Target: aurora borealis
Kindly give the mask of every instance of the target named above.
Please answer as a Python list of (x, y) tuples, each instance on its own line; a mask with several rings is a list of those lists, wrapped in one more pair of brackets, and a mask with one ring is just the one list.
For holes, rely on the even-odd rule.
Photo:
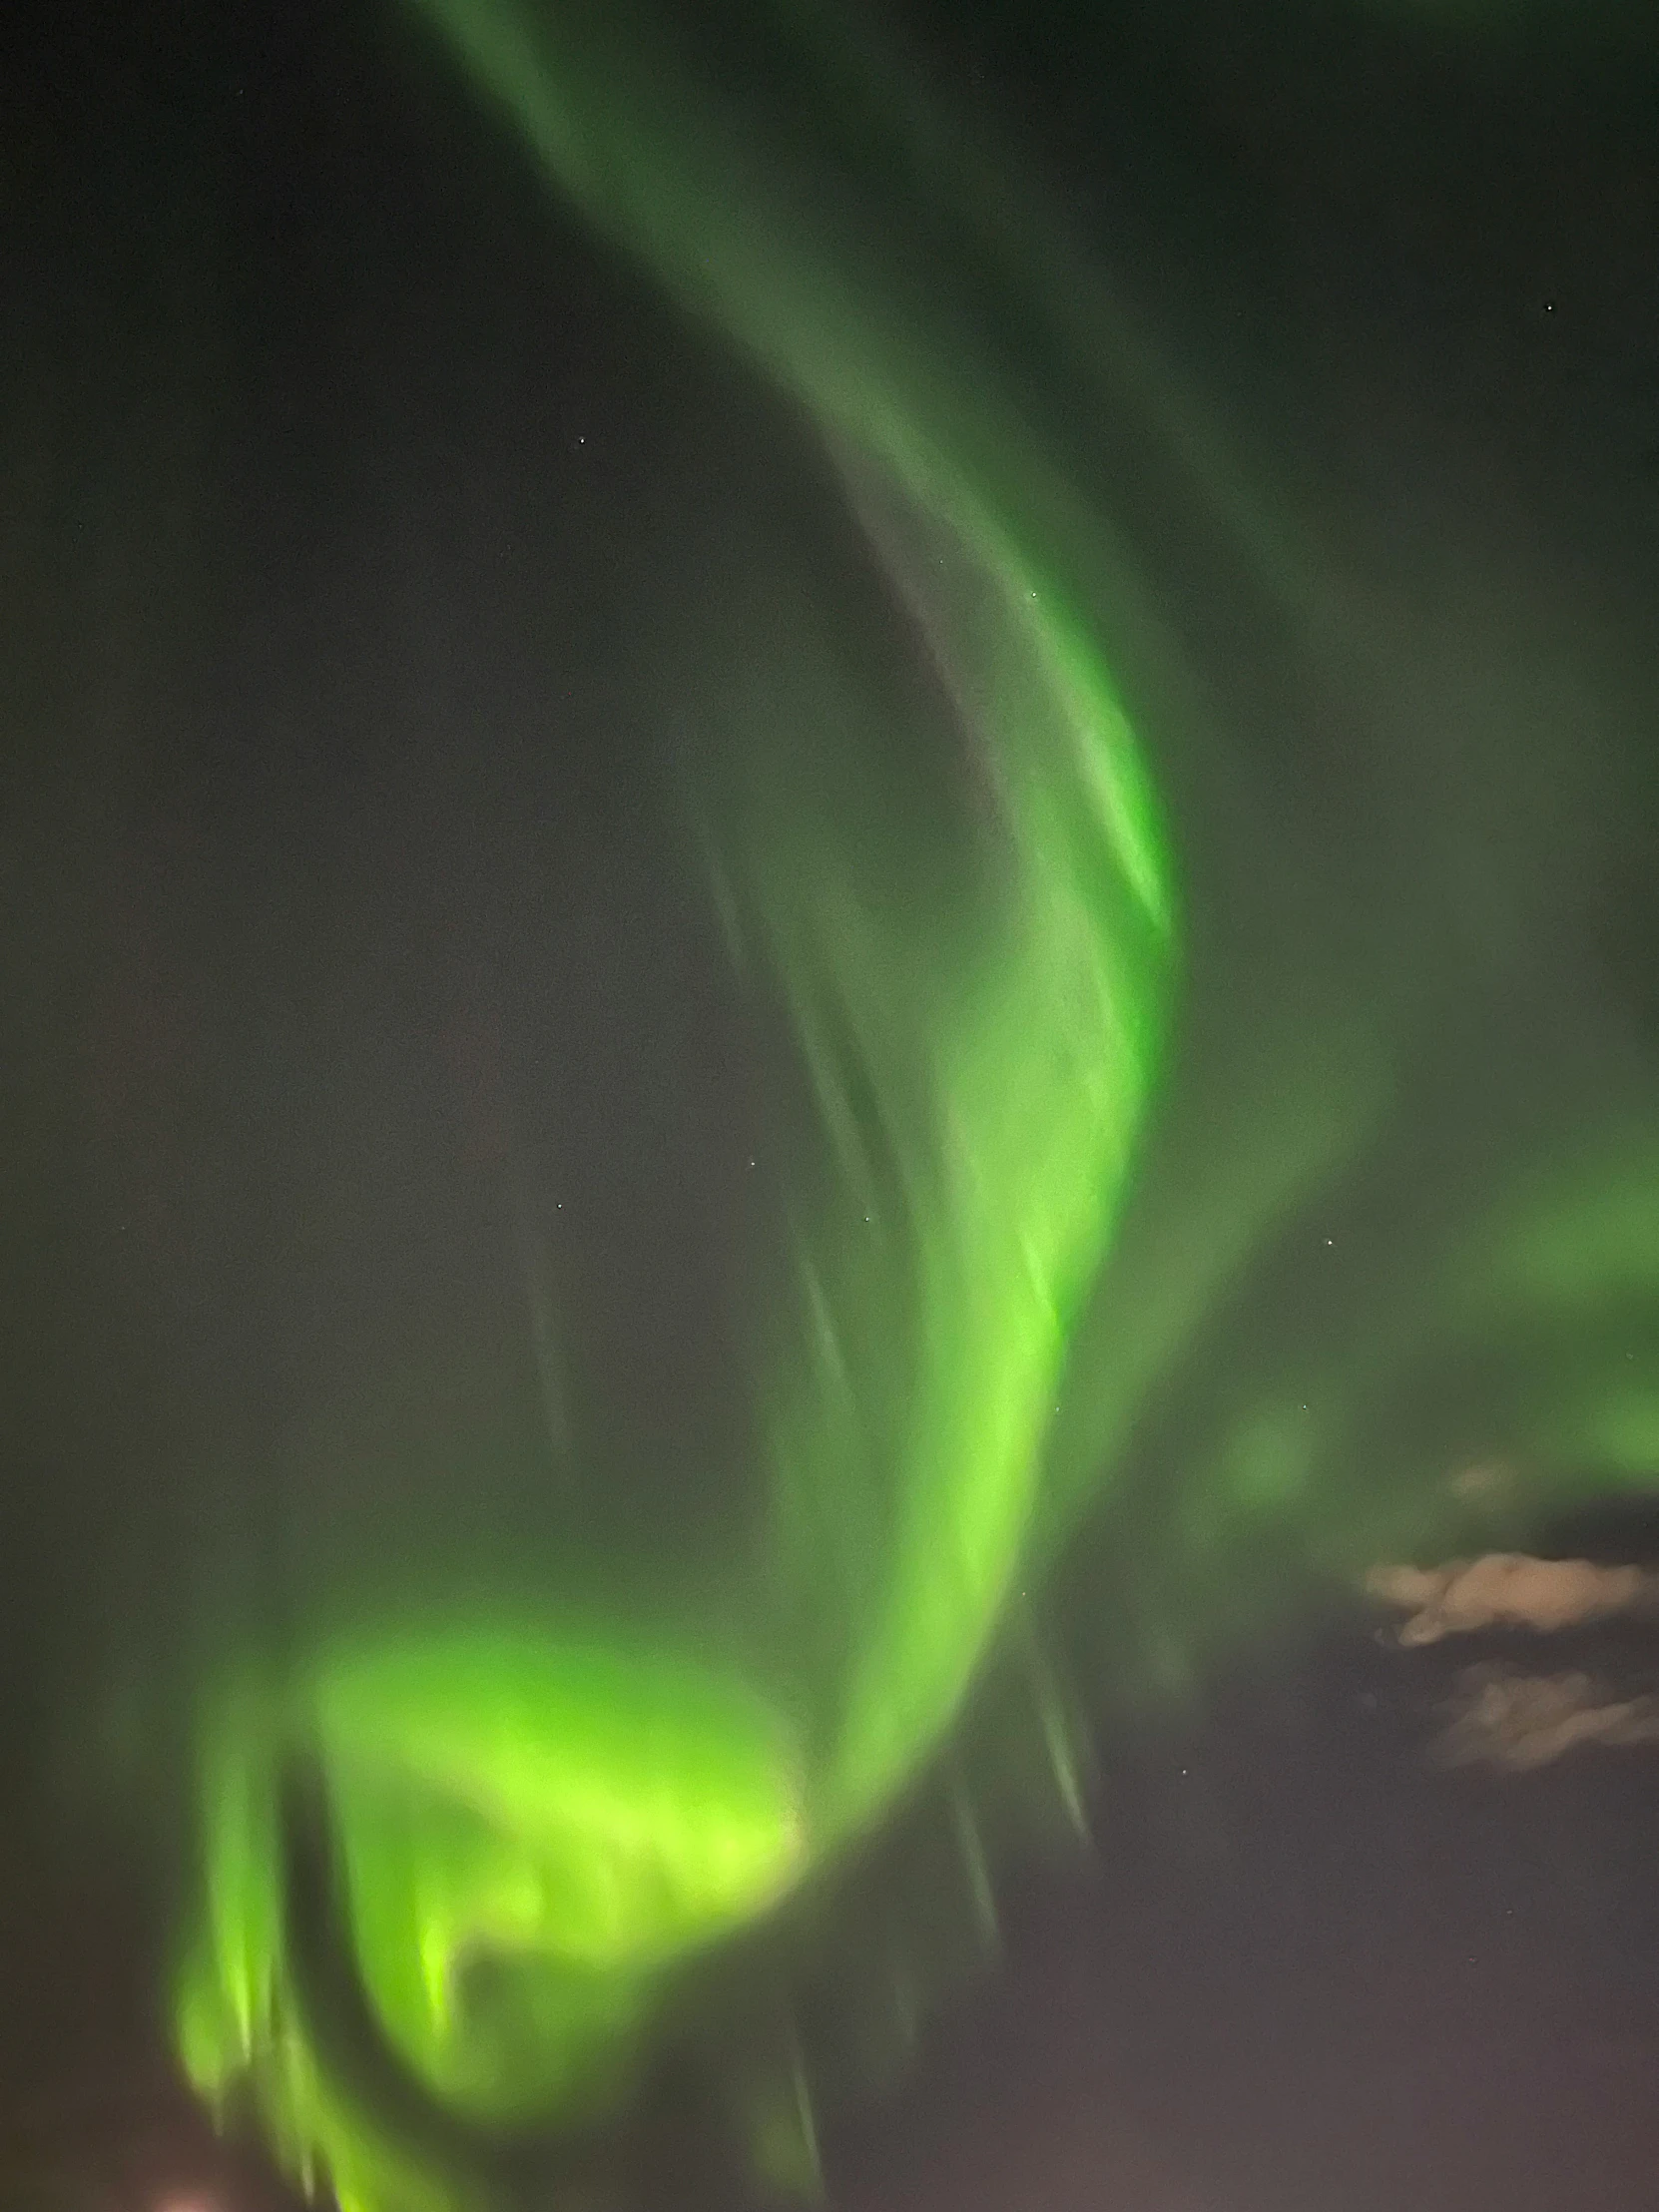
[[(11, 164), (35, 315), (1, 365), (15, 491), (4, 630), (19, 758), (5, 1192), (14, 1950), (68, 2020), (79, 1943), (109, 2042), (145, 2045), (180, 2144), (350, 2212), (502, 2212), (819, 2185), (862, 2212), (859, 2133), (910, 2130), (942, 2046), (967, 2038), (969, 2087), (937, 2114), (976, 2203), (1069, 2097), (1067, 1987), (1119, 2036), (1095, 2127), (1123, 2084), (1278, 2070), (1276, 1999), (1370, 1905), (1287, 1847), (1327, 1810), (1281, 1708), (1311, 1694), (1372, 1891), (1451, 1884), (1414, 1828), (1392, 1678), (1422, 1684), (1373, 1602), (1493, 1561), (1584, 1558), (1654, 1489), (1653, 655), (1637, 469), (1604, 420), (1575, 448), (1573, 408), (1642, 407), (1615, 375), (1570, 381), (1647, 281), (1640, 69), (1598, 91), (1621, 11), (1260, 0), (1044, 14), (827, 0), (443, 0), (214, 12), (190, 1), (165, 36), (112, 25), (20, 94)], [(1640, 1747), (1651, 1693), (1586, 1640), (1543, 1730)], [(1549, 1685), (1479, 1648), (1464, 1706), (1494, 1742)], [(83, 1847), (128, 1920), (59, 1938), (29, 1899), (87, 1887)], [(22, 1964), (17, 2078), (81, 2062)], [(1019, 2058), (981, 2095), (972, 2038), (1013, 1990)], [(1061, 1966), (1022, 1984), (1036, 1893), (1053, 1874)], [(1485, 1837), (1492, 1917), (1527, 1879)], [(1407, 1985), (1384, 1958), (1354, 2013)]]
[(948, 1731), (1025, 1565), (1058, 1534), (1043, 1490), (1043, 1444), (1077, 1313), (1106, 1250), (1157, 1065), (1173, 971), (1173, 891), (1154, 806), (1101, 641), (1083, 617), (1090, 526), (1049, 484), (1019, 416), (896, 297), (865, 296), (857, 240), (782, 222), (783, 178), (760, 190), (732, 176), (733, 138), (713, 132), (635, 24), (466, 6), (439, 21), (548, 176), (811, 413), (991, 795), (969, 870), (928, 927), (896, 886), (871, 884), (769, 728), (736, 731), (764, 764), (734, 830), (711, 819), (714, 865), (788, 1008), (837, 1166), (841, 1203), (800, 1235), (801, 1339), (762, 1380), (765, 1502), (753, 1549), (654, 1652), (651, 1625), (550, 1594), (541, 1614), (369, 1626), (299, 1658), (274, 1694), (209, 1692), (201, 1782), (207, 1892), (180, 1992), (181, 2047), (193, 2080), (219, 2101), (248, 2073), (267, 2122), (301, 2171), (321, 2171), (350, 2212), (390, 2212), (396, 2159), (334, 2101), (312, 2050), (289, 1962), (279, 1802), (285, 1762), (317, 1761), (336, 1834), (355, 1966), (392, 2047), (434, 2099), (472, 2122), (559, 2125), (619, 2094), (666, 1977), (682, 1959), (756, 1921), (882, 1816)]
[[(217, 2104), (245, 2083), (294, 2169), (325, 2176), (349, 2212), (463, 2192), (352, 2104), (314, 2048), (287, 1926), (281, 1778), (296, 1759), (319, 1771), (354, 1970), (390, 2050), (434, 2105), (474, 2129), (572, 2128), (623, 2106), (678, 1974), (721, 1941), (751, 1932), (880, 1823), (945, 1742), (1008, 1610), (1091, 1506), (1112, 1525), (1114, 1432), (1135, 1369), (1133, 1324), (1117, 1354), (1089, 1321), (1081, 1432), (1052, 1437), (1075, 1344), (1112, 1242), (1178, 1000), (1177, 866), (1114, 671), (1115, 639), (1137, 637), (1110, 516), (1091, 512), (1002, 325), (979, 326), (963, 271), (1053, 300), (1054, 343), (1085, 344), (1102, 326), (1034, 213), (942, 143), (920, 94), (828, 16), (782, 7), (764, 32), (785, 97), (747, 99), (670, 14), (459, 0), (427, 10), (441, 42), (546, 185), (808, 419), (987, 804), (958, 833), (938, 877), (882, 882), (779, 717), (789, 693), (760, 675), (718, 710), (722, 776), (687, 801), (743, 972), (784, 1007), (833, 1166), (829, 1188), (795, 1210), (797, 1310), (754, 1346), (760, 1507), (747, 1545), (721, 1569), (639, 1613), (575, 1587), (435, 1613), (380, 1599), (288, 1659), (276, 1683), (206, 1691), (201, 1786), (206, 1892), (185, 1957), (178, 2021), (187, 2070)], [(1413, 1426), (1411, 1378), (1528, 1288), (1528, 1268), (1497, 1257), (1468, 1285), (1467, 1234), (1419, 1260), (1405, 1316), (1380, 1297), (1355, 1340), (1334, 1350), (1317, 1404), (1246, 1402), (1183, 1466), (1169, 1523), (1149, 1544), (1177, 1580), (1156, 1601), (1192, 1663), (1310, 1574), (1355, 1582), (1380, 1546), (1431, 1542), (1456, 1519), (1437, 1488), (1462, 1439)], [(1552, 1422), (1577, 1421), (1534, 1477), (1551, 1499), (1612, 1471), (1589, 1431), (1631, 1425), (1598, 1390), (1593, 1417), (1555, 1383), (1531, 1427), (1487, 1442), (1535, 1452)], [(1350, 1162), (1378, 1106), (1364, 1096), (1290, 1132), (1289, 1193)], [(863, 130), (907, 181), (906, 230), (879, 235), (880, 200), (823, 190), (857, 173), (845, 134)], [(1190, 1334), (1241, 1207), (1247, 1247), (1274, 1188), (1233, 1159)], [(1422, 1466), (1357, 1492), (1380, 1389)], [(1281, 1564), (1222, 1594), (1243, 1553), (1277, 1542)], [(1373, 1039), (1381, 1069), (1419, 1016), (1401, 1005)], [(1308, 587), (1267, 560), (1282, 600)]]

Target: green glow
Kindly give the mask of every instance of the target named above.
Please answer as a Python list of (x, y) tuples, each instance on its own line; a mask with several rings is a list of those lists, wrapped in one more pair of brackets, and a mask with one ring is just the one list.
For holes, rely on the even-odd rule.
[[(1295, 1005), (1248, 1009), (1249, 1042), (1201, 1104), (1149, 1215), (1119, 1223), (1168, 1028), (1178, 919), (1162, 830), (1101, 633), (1124, 606), (1111, 534), (1071, 481), (1017, 342), (976, 298), (1010, 260), (1031, 267), (1058, 348), (1105, 354), (1110, 312), (980, 148), (953, 143), (837, 9), (780, 0), (758, 23), (815, 87), (755, 113), (653, 7), (624, 0), (415, 0), (556, 193), (773, 383), (815, 429), (991, 804), (935, 880), (903, 822), (876, 862), (814, 772), (819, 737), (843, 733), (833, 657), (763, 624), (719, 707), (722, 788), (691, 793), (718, 899), (751, 979), (782, 1002), (812, 1083), (834, 1181), (797, 1194), (796, 1306), (754, 1332), (764, 1505), (727, 1569), (640, 1613), (548, 1577), (543, 1611), (501, 1601), (442, 1617), (374, 1595), (346, 1631), (300, 1638), (274, 1681), (250, 1661), (209, 1682), (200, 1709), (200, 1877), (178, 1970), (176, 2038), (191, 2079), (219, 2106), (246, 2095), (291, 2170), (330, 2182), (349, 2212), (468, 2212), (484, 2198), (339, 2079), (310, 2017), (285, 1899), (277, 1799), (284, 1762), (298, 1753), (322, 1773), (350, 1961), (384, 2041), (437, 2113), (481, 2130), (574, 2126), (624, 2107), (679, 1978), (703, 1953), (761, 1922), (873, 1829), (946, 1742), (998, 1632), (1087, 1506), (1103, 1511), (1122, 1571), (1106, 1624), (1116, 1687), (1177, 1695), (1226, 1642), (1278, 1625), (1386, 1555), (1450, 1540), (1471, 1511), (1450, 1482), (1470, 1444), (1511, 1460), (1514, 1513), (1652, 1472), (1659, 1408), (1629, 1315), (1659, 1305), (1659, 1165), (1645, 1140), (1419, 1237), (1395, 1275), (1350, 1288), (1266, 1348), (1202, 1373), (1207, 1333), (1259, 1296), (1273, 1246), (1384, 1138), (1416, 1009), (1374, 992), (1357, 1018), (1354, 973), (1299, 945)], [(1186, 418), (1173, 438), (1285, 604), (1319, 605), (1312, 564)], [(800, 2177), (812, 2154), (800, 2053), (789, 2048), (773, 2081), (732, 2083), (762, 2163)], [(965, 1911), (994, 1927), (986, 1846), (964, 1792), (951, 1799)], [(1053, 1686), (1033, 1691), (1060, 1795), (1080, 1822), (1080, 1783)], [(867, 206), (827, 187), (865, 166), (870, 135), (904, 182)], [(1124, 342), (1112, 370), (1145, 387), (1159, 372)], [(913, 2029), (918, 1975), (900, 1959), (894, 2005)], [(1470, 1400), (1504, 1413), (1472, 1438), (1456, 1425)], [(867, 756), (903, 733), (852, 729)]]
[[(276, 1790), (284, 1760), (303, 1752), (323, 1774), (353, 1964), (386, 2041), (435, 2106), (478, 2124), (580, 2122), (620, 2098), (678, 1966), (767, 1912), (881, 1816), (949, 1730), (1013, 1593), (1077, 1502), (1044, 1484), (1044, 1451), (1078, 1315), (1110, 1241), (1156, 1066), (1171, 967), (1172, 897), (1154, 807), (1092, 622), (1108, 577), (1097, 525), (1066, 490), (969, 323), (933, 316), (926, 288), (892, 282), (874, 238), (820, 223), (812, 178), (678, 70), (658, 24), (625, 6), (540, 13), (507, 0), (438, 0), (427, 10), (562, 194), (809, 411), (996, 799), (970, 877), (940, 903), (878, 881), (815, 790), (807, 737), (779, 744), (787, 682), (731, 723), (742, 793), (707, 826), (721, 895), (788, 1007), (837, 1165), (840, 1197), (801, 1232), (799, 1331), (757, 1349), (768, 1504), (724, 1589), (688, 1595), (666, 1640), (629, 1616), (384, 1620), (300, 1651), (275, 1692), (222, 1684), (203, 1705), (203, 1898), (183, 1955), (177, 2037), (192, 2081), (219, 2104), (246, 2087), (291, 2168), (325, 2175), (354, 2212), (451, 2205), (462, 2192), (377, 2128), (332, 2078), (310, 2032), (285, 1914)], [(790, 2163), (768, 2140), (776, 2106), (754, 2123), (769, 2164)]]
[(193, 2078), (222, 2096), (238, 2064), (259, 2058), (262, 2036), (294, 2031), (281, 1985), (283, 1934), (273, 1797), (274, 1760), (284, 1742), (315, 1749), (327, 1775), (350, 1923), (364, 1985), (398, 2053), (455, 2110), (489, 2122), (607, 2089), (594, 2064), (645, 2011), (652, 1978), (688, 1948), (765, 1911), (800, 1874), (805, 1843), (797, 1762), (776, 1723), (756, 1702), (680, 1661), (499, 1630), (442, 1631), (316, 1653), (304, 1690), (277, 1711), (246, 1693), (222, 1699), (207, 1739), (204, 1769), (212, 1942), (187, 1979), (182, 2039)]

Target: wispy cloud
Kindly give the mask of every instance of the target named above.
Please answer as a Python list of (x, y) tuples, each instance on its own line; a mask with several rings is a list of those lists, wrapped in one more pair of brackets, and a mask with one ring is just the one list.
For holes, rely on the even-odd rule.
[(1448, 1766), (1489, 1765), (1517, 1772), (1532, 1771), (1586, 1745), (1625, 1747), (1659, 1742), (1659, 1696), (1621, 1696), (1591, 1675), (1577, 1671), (1540, 1676), (1498, 1666), (1478, 1666), (1465, 1670), (1446, 1709), (1450, 1722), (1434, 1747), (1435, 1760)]
[(1635, 1565), (1601, 1566), (1585, 1560), (1544, 1560), (1518, 1554), (1496, 1553), (1435, 1568), (1379, 1566), (1366, 1579), (1370, 1595), (1408, 1614), (1396, 1633), (1402, 1646), (1426, 1645), (1451, 1635), (1495, 1628), (1527, 1628), (1541, 1632), (1556, 1632), (1638, 1610), (1659, 1610), (1659, 1576)]

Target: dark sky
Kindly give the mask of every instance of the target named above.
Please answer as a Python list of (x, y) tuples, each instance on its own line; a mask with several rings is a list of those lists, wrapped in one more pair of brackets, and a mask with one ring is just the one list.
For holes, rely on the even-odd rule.
[[(779, 1172), (800, 1137), (788, 1055), (747, 1020), (671, 805), (706, 667), (695, 595), (740, 605), (759, 561), (859, 633), (868, 591), (797, 425), (557, 211), (416, 39), (371, 7), (70, 4), (0, 57), (0, 543), (5, 799), (0, 804), (0, 1789), (3, 2158), (98, 2172), (111, 2205), (210, 2154), (161, 2089), (149, 2020), (155, 1822), (178, 1778), (148, 1716), (205, 1618), (306, 1602), (453, 1509), (444, 1439), (486, 1423), (502, 1478), (457, 1518), (447, 1573), (496, 1579), (542, 1530), (520, 1477), (546, 1426), (527, 1309), (544, 1296), (573, 1337), (561, 1405), (609, 1476), (558, 1503), (598, 1548), (654, 1520), (663, 1467), (742, 1464), (741, 1291), (779, 1246)], [(1356, 1639), (1222, 1688), (1190, 1735), (1107, 1759), (1096, 1862), (1015, 1886), (1007, 1969), (843, 2151), (847, 2203), (1193, 2212), (1643, 2208), (1659, 2199), (1659, 1928), (1647, 1893), (1659, 1804), (1639, 1754), (1502, 1783), (1425, 1772), (1433, 1675)], [(1648, 798), (1659, 552), (1659, 48), (1610, 16), (1605, 40), (1497, 22), (1490, 39), (1431, 35), (1429, 7), (927, 8), (906, 15), (933, 67), (1027, 142), (1082, 233), (1292, 496), (1410, 591), (1455, 542), (1482, 605), (1584, 610), (1626, 793)], [(1644, 1050), (1653, 1043), (1649, 822), (1635, 821), (1584, 890), (1596, 992)], [(134, 1688), (143, 1821), (99, 1796), (110, 1681)], [(742, 1496), (680, 1482), (687, 1542), (716, 1541)], [(1212, 558), (1170, 524), (1156, 550), (1175, 605)], [(1309, 765), (1243, 747), (1244, 775), (1299, 781)], [(1238, 676), (1237, 609), (1200, 643)], [(548, 1280), (525, 1286), (525, 1224)]]

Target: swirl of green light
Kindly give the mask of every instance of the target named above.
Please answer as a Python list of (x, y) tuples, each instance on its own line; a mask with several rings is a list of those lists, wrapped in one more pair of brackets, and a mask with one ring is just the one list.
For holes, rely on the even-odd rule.
[[(200, 1773), (203, 1893), (182, 1956), (176, 2030), (187, 2073), (218, 2104), (247, 2088), (291, 2169), (325, 2177), (347, 2212), (453, 2204), (455, 2187), (343, 2094), (316, 2046), (295, 1979), (278, 1807), (283, 1763), (298, 1750), (323, 1774), (353, 1967), (385, 2041), (436, 2106), (483, 2127), (582, 2119), (614, 2100), (677, 1967), (772, 1911), (812, 1872), (873, 1824), (946, 1735), (1023, 1571), (1050, 1526), (1043, 1449), (1075, 1321), (1107, 1250), (1157, 1063), (1172, 969), (1173, 903), (1155, 807), (1091, 617), (1093, 525), (1048, 466), (1013, 394), (880, 266), (869, 239), (835, 231), (676, 60), (657, 19), (619, 6), (532, 11), (509, 0), (426, 0), (425, 8), (556, 188), (809, 411), (996, 798), (980, 884), (936, 927), (880, 894), (769, 732), (750, 732), (767, 796), (716, 834), (725, 894), (742, 913), (789, 1008), (836, 1157), (843, 1202), (801, 1240), (801, 1339), (764, 1378), (767, 1502), (753, 1550), (699, 1627), (657, 1636), (613, 1613), (399, 1620), (320, 1640), (270, 1689), (253, 1673), (222, 1679), (202, 1701)], [(869, 1158), (870, 1102), (886, 1170)]]

